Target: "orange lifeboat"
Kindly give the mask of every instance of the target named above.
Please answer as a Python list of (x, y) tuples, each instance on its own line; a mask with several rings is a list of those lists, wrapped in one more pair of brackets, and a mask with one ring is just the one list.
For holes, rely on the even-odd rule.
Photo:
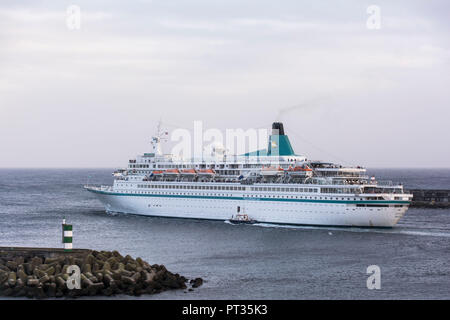
[(312, 171), (312, 169), (307, 166), (304, 167), (300, 166), (296, 166), (294, 167), (290, 166), (287, 171), (292, 172), (310, 171)]
[(287, 169), (287, 173), (290, 175), (300, 176), (304, 176), (308, 177), (312, 176), (312, 169), (306, 165), (304, 166), (297, 166), (293, 167), (291, 166)]
[(165, 172), (162, 170), (154, 170), (156, 171), (152, 171), (151, 175), (161, 175)]
[(198, 171), (197, 169), (197, 174), (202, 175), (214, 175), (217, 173), (212, 169), (199, 169)]
[(284, 170), (280, 167), (277, 168), (273, 166), (268, 166), (270, 167), (262, 167), (261, 170), (261, 175), (269, 176), (280, 175), (284, 173)]
[(185, 170), (181, 170), (181, 174), (184, 175), (195, 175), (196, 173), (197, 172), (193, 169), (183, 169)]
[(177, 169), (169, 169), (165, 171), (164, 174), (167, 175), (179, 175), (180, 173), (181, 172)]

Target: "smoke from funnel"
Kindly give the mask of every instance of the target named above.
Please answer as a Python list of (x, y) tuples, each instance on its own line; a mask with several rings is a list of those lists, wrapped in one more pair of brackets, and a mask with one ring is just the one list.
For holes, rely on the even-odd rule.
[(280, 121), (283, 116), (293, 111), (300, 110), (308, 110), (318, 106), (320, 107), (321, 102), (323, 102), (327, 98), (329, 97), (323, 97), (319, 98), (313, 99), (311, 101), (305, 102), (295, 105), (278, 109), (278, 112), (276, 117), (276, 121)]

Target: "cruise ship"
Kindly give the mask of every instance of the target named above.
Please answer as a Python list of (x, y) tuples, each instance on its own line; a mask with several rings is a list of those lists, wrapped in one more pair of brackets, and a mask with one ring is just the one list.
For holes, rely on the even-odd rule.
[(160, 151), (161, 134), (159, 133), (152, 138), (153, 150), (130, 160), (126, 168), (116, 170), (113, 174), (114, 182), (112, 186), (98, 186), (86, 185), (85, 189), (95, 194), (109, 212), (163, 217), (217, 220), (228, 220), (237, 215), (244, 214), (259, 223), (329, 226), (393, 227), (406, 212), (413, 196), (404, 191), (402, 185), (386, 181), (378, 181), (373, 177), (368, 176), (365, 168), (359, 166), (351, 167), (328, 162), (308, 160), (305, 156), (296, 154), (281, 122), (274, 122), (266, 149), (230, 156), (225, 153), (221, 156), (210, 160), (180, 159)]

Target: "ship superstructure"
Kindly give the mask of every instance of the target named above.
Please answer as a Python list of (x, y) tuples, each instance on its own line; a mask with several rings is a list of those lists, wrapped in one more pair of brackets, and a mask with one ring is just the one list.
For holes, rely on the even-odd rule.
[(162, 140), (161, 130), (152, 140), (153, 152), (141, 155), (129, 161), (127, 168), (114, 171), (115, 180), (112, 186), (86, 186), (85, 188), (97, 195), (109, 212), (114, 212), (153, 216), (219, 220), (227, 220), (237, 214), (244, 214), (257, 222), (308, 225), (393, 227), (405, 213), (413, 196), (403, 191), (403, 185), (377, 181), (374, 177), (368, 177), (365, 168), (344, 166), (332, 163), (308, 160), (305, 156), (295, 154), (281, 122), (275, 122), (272, 126), (272, 133), (269, 137), (267, 149), (231, 156), (224, 153), (221, 157), (208, 160), (184, 160), (176, 159), (171, 155), (163, 155), (159, 146)]

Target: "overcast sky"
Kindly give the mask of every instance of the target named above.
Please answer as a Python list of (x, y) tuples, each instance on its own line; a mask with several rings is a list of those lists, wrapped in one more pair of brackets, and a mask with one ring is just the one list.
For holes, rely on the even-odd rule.
[[(125, 166), (128, 159), (150, 150), (150, 139), (160, 118), (170, 131), (178, 127), (193, 128), (193, 120), (203, 120), (205, 128), (268, 128), (274, 120), (282, 120), (296, 152), (309, 158), (335, 161), (371, 167), (449, 167), (450, 108), (449, 103), (450, 73), (450, 25), (448, 1), (312, 1), (216, 0), (86, 1), (2, 1), (0, 7), (0, 167), (108, 167)], [(74, 4), (81, 8), (81, 29), (70, 29), (67, 25), (67, 6)], [(381, 10), (380, 29), (367, 29), (368, 5), (377, 5)]]

